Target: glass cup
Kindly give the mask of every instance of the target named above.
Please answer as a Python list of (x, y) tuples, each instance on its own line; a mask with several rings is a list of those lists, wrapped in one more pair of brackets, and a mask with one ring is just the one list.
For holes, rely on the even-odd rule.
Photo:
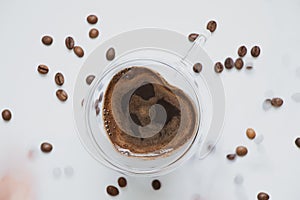
[[(114, 59), (93, 82), (87, 93), (83, 105), (83, 116), (85, 131), (79, 131), (79, 135), (83, 144), (93, 157), (106, 166), (112, 169), (128, 175), (134, 175), (153, 176), (165, 174), (175, 169), (196, 153), (199, 158), (208, 153), (216, 143), (216, 134), (209, 136), (209, 130), (211, 129), (214, 110), (212, 96), (210, 90), (204, 77), (193, 72), (193, 65), (189, 60), (189, 56), (193, 55), (196, 49), (201, 48), (206, 39), (204, 36), (199, 36), (189, 50), (186, 55), (180, 55), (166, 49), (154, 48), (141, 48), (128, 51)], [(189, 137), (183, 141), (180, 145), (167, 145), (155, 151), (144, 153), (135, 153), (125, 149), (116, 147), (112, 142), (103, 116), (106, 111), (104, 105), (105, 93), (112, 78), (119, 72), (132, 66), (140, 67), (144, 67), (158, 73), (171, 85), (183, 91), (189, 98), (193, 105), (194, 117), (195, 123)], [(127, 109), (122, 120), (117, 121), (119, 127), (126, 129), (126, 125), (123, 121), (132, 121)], [(164, 109), (151, 107), (152, 111), (163, 118), (162, 120), (166, 119), (165, 113)], [(177, 131), (181, 132), (190, 127), (186, 127), (181, 123)], [(170, 143), (174, 141), (183, 139), (177, 136), (181, 134), (175, 134)], [(159, 132), (162, 127), (158, 130), (152, 131), (149, 136), (150, 137)], [(127, 133), (134, 137), (142, 137), (134, 135), (127, 129)], [(121, 105), (117, 98), (116, 106)], [(135, 90), (144, 85), (137, 85)], [(180, 107), (182, 102), (178, 101)], [(176, 91), (171, 92), (176, 93)]]

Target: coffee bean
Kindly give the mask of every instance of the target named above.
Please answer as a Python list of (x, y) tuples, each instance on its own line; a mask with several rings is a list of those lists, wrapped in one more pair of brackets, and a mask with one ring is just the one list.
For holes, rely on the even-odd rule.
[(112, 47), (108, 49), (106, 53), (106, 59), (110, 61), (114, 59), (115, 57), (115, 52), (114, 47), (113, 49)]
[(127, 181), (124, 177), (120, 177), (118, 180), (118, 185), (121, 187), (126, 187), (127, 185)]
[(249, 65), (245, 67), (247, 68), (245, 69), (249, 70), (253, 69), (253, 66)]
[(236, 154), (229, 154), (226, 156), (228, 160), (234, 160), (236, 158)]
[(247, 53), (247, 48), (244, 46), (240, 46), (238, 49), (238, 54), (240, 57), (244, 57)]
[(277, 97), (276, 98), (272, 98), (271, 101), (272, 106), (277, 107), (281, 107), (283, 104), (283, 100), (281, 98)]
[(59, 88), (56, 92), (56, 94), (57, 98), (61, 101), (66, 101), (68, 99), (68, 95), (64, 90), (60, 89)]
[(217, 62), (214, 67), (215, 72), (217, 73), (221, 73), (223, 71), (224, 67), (222, 63), (221, 62)]
[(300, 138), (298, 138), (300, 137), (296, 138), (295, 143), (298, 148), (300, 148)]
[(48, 46), (52, 44), (53, 40), (54, 39), (50, 36), (46, 35), (47, 36), (43, 36), (41, 40), (43, 44)]
[(237, 58), (234, 64), (235, 68), (239, 70), (243, 68), (244, 63), (242, 59), (241, 58)]
[(53, 147), (50, 143), (45, 142), (41, 144), (40, 148), (42, 152), (46, 153), (50, 153), (52, 151)]
[(260, 200), (269, 200), (269, 195), (268, 194), (264, 192), (260, 192), (259, 194), (258, 192), (257, 199)]
[(59, 73), (56, 73), (54, 80), (55, 78), (55, 83), (60, 86), (62, 86), (64, 83), (64, 77), (62, 73), (58, 72)]
[(200, 73), (202, 70), (202, 64), (200, 63), (196, 63), (195, 65), (194, 63), (193, 70), (195, 73)]
[(75, 54), (79, 57), (83, 57), (84, 55), (84, 50), (79, 46), (74, 46), (73, 50)]
[(98, 17), (95, 15), (92, 14), (87, 17), (87, 22), (91, 24), (96, 24), (98, 20)]
[(243, 146), (238, 146), (236, 149), (236, 153), (237, 155), (242, 157), (246, 155), (248, 152), (247, 148)]
[(232, 58), (228, 57), (227, 59), (226, 57), (224, 64), (226, 69), (232, 69), (234, 66), (234, 62)]
[(92, 28), (89, 32), (89, 36), (90, 38), (94, 38), (98, 37), (99, 33), (99, 32), (96, 28)]
[(92, 83), (95, 78), (95, 76), (93, 75), (88, 75), (86, 78), (86, 83), (89, 85)]
[(217, 27), (217, 23), (215, 21), (211, 20), (212, 21), (209, 21), (206, 28), (208, 28), (206, 29), (213, 33), (216, 29)]
[(100, 112), (100, 108), (98, 106), (96, 109), (96, 115), (98, 116)]
[(159, 180), (155, 179), (157, 180), (153, 180), (152, 182), (152, 186), (154, 190), (159, 190), (161, 188), (161, 184)]
[(106, 190), (109, 195), (113, 196), (117, 196), (119, 194), (119, 190), (114, 186), (110, 185), (108, 186), (107, 186)]
[(260, 54), (260, 48), (257, 46), (253, 46), (255, 47), (252, 47), (251, 51), (251, 55), (254, 57), (258, 57)]
[(200, 34), (195, 33), (191, 33), (188, 37), (188, 38), (190, 42), (194, 42), (197, 38), (199, 35)]
[(246, 134), (249, 139), (254, 139), (256, 136), (256, 132), (253, 130), (255, 129), (249, 128), (246, 130)]
[(71, 50), (74, 48), (75, 43), (73, 38), (69, 36), (65, 39), (65, 44), (68, 49)]
[(7, 121), (11, 120), (12, 116), (12, 114), (10, 110), (8, 109), (4, 109), (2, 112), (2, 116), (3, 120)]
[(37, 69), (40, 74), (47, 74), (49, 72), (49, 68), (45, 65), (44, 64), (40, 64), (38, 67), (38, 69)]

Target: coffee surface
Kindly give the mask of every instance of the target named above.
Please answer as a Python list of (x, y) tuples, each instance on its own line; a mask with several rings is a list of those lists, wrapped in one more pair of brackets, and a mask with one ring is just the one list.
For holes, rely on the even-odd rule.
[(104, 122), (105, 129), (112, 143), (117, 150), (128, 155), (133, 155), (146, 156), (151, 154), (155, 156), (164, 154), (179, 148), (183, 145), (196, 134), (198, 115), (194, 103), (181, 89), (171, 85), (158, 73), (145, 67), (130, 67), (123, 70), (114, 75), (110, 82), (104, 95), (102, 115)]

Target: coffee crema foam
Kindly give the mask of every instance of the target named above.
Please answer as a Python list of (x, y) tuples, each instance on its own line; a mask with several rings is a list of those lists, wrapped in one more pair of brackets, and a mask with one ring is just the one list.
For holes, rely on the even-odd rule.
[(102, 116), (104, 123), (104, 127), (108, 135), (111, 142), (120, 153), (130, 156), (149, 157), (164, 155), (177, 149), (187, 143), (197, 132), (197, 122), (198, 118), (196, 108), (193, 101), (180, 89), (171, 85), (158, 73), (148, 68), (134, 66), (129, 68), (124, 69), (113, 76), (106, 90), (103, 101)]

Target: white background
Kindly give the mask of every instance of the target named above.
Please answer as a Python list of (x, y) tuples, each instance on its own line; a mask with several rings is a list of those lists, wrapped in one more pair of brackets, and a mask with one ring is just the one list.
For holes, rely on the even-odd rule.
[[(269, 193), (272, 199), (285, 199), (296, 200), (300, 198), (298, 183), (300, 178), (300, 150), (294, 144), (295, 137), (300, 136), (299, 118), (300, 104), (291, 99), (291, 95), (300, 91), (300, 64), (298, 63), (300, 39), (300, 1), (258, 0), (246, 1), (236, 0), (218, 1), (214, 0), (206, 1), (195, 0), (181, 1), (162, 0), (142, 1), (138, 0), (116, 1), (32, 1), (0, 1), (0, 82), (0, 109), (9, 108), (13, 111), (13, 118), (8, 124), (0, 119), (0, 176), (14, 163), (14, 168), (26, 166), (36, 174), (37, 196), (39, 200), (62, 199), (122, 199), (200, 200), (230, 199), (244, 200), (255, 199), (258, 192), (265, 191)], [(262, 50), (261, 56), (254, 61), (249, 54), (246, 60), (254, 63), (254, 68), (251, 72), (231, 70), (222, 74), (226, 95), (227, 107), (226, 120), (223, 135), (214, 152), (204, 160), (192, 160), (171, 174), (159, 178), (163, 184), (161, 190), (153, 192), (151, 185), (152, 178), (138, 178), (128, 177), (128, 187), (121, 190), (119, 197), (109, 197), (104, 190), (108, 184), (116, 185), (118, 174), (103, 167), (91, 158), (81, 145), (77, 136), (73, 119), (72, 106), (73, 87), (80, 68), (88, 54), (105, 40), (119, 33), (137, 28), (150, 27), (168, 28), (187, 35), (191, 32), (204, 32), (206, 24), (212, 18), (218, 22), (217, 30), (206, 44), (205, 49), (214, 61), (223, 61), (228, 56), (236, 57), (237, 48), (244, 43), (248, 48), (248, 52), (253, 45), (258, 44)], [(64, 73), (66, 81), (63, 87), (69, 94), (69, 100), (65, 103), (59, 102), (55, 96), (56, 86), (52, 78), (58, 70)], [(72, 35), (77, 43), (85, 49), (86, 57), (79, 59), (64, 47), (64, 38), (68, 35)], [(283, 108), (264, 111), (261, 107), (265, 97), (280, 96), (285, 100)], [(227, 153), (232, 153), (237, 145), (246, 145), (249, 150), (248, 155), (233, 162), (227, 161), (225, 157)], [(70, 178), (63, 174), (58, 178), (53, 177), (53, 168), (62, 169), (72, 165), (75, 174)], [(252, 126), (263, 140), (259, 145), (245, 136), (245, 129)], [(39, 144), (44, 141), (49, 141), (55, 146), (52, 154), (46, 155), (39, 152)], [(54, 36), (54, 42), (49, 48), (41, 44), (40, 39), (45, 33)], [(50, 66), (49, 75), (43, 77), (37, 73), (36, 69), (41, 62)], [(94, 12), (100, 19), (95, 26), (86, 23), (86, 16)], [(89, 39), (88, 32), (91, 27), (96, 27), (100, 30), (100, 36), (96, 39)], [(37, 152), (33, 161), (21, 161), (30, 150)], [(243, 184), (236, 184), (234, 180), (236, 176), (243, 179)]]

